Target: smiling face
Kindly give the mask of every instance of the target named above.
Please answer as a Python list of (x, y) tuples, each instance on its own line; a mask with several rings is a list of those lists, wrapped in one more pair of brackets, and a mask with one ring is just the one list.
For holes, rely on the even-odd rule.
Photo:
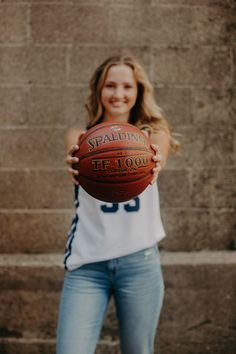
[(137, 96), (138, 90), (137, 82), (136, 82), (133, 71), (128, 65), (122, 64), (114, 65), (110, 67), (107, 73), (104, 84), (101, 91), (101, 101), (104, 108), (104, 114), (103, 121), (119, 121), (128, 122), (130, 111), (135, 104)]

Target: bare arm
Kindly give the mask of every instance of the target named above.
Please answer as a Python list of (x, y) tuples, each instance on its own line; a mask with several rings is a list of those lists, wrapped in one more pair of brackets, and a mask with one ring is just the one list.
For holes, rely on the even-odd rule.
[(67, 153), (69, 149), (70, 149), (72, 145), (77, 145), (78, 143), (78, 138), (82, 133), (83, 135), (84, 131), (78, 128), (71, 128), (66, 132), (65, 139), (65, 148)]
[(161, 158), (160, 164), (162, 169), (165, 165), (168, 157), (170, 146), (170, 134), (169, 134), (163, 130), (160, 131), (154, 134), (152, 134), (151, 139), (152, 143), (158, 146), (159, 147), (159, 151), (158, 151)]

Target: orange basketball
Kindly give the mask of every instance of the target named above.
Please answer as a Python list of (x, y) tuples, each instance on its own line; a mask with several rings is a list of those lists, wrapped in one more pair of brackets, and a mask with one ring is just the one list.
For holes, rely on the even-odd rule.
[(80, 149), (76, 152), (75, 156), (79, 158), (79, 163), (74, 165), (74, 168), (80, 170), (77, 179), (82, 187), (92, 196), (97, 199), (108, 202), (123, 202), (131, 199), (142, 193), (149, 184), (153, 177), (152, 170), (156, 163), (152, 159), (154, 152), (151, 147), (151, 143), (148, 137), (139, 128), (127, 123), (113, 123), (109, 122), (96, 125), (87, 131), (78, 142)]

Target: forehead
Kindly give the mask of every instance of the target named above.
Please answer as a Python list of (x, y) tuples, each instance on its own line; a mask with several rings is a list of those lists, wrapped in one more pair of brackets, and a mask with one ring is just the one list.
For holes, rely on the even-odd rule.
[(123, 64), (118, 64), (120, 65), (114, 65), (109, 68), (107, 72), (105, 80), (108, 81), (116, 81), (120, 82), (125, 81), (136, 82), (132, 68), (127, 65)]

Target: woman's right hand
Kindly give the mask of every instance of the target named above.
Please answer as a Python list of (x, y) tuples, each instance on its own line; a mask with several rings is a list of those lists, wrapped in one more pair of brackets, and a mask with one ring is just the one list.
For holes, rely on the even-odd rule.
[(79, 146), (77, 145), (71, 145), (67, 152), (67, 155), (65, 161), (68, 166), (67, 172), (68, 170), (68, 172), (71, 176), (74, 183), (74, 184), (79, 185), (79, 183), (76, 179), (75, 177), (79, 175), (79, 171), (73, 169), (73, 164), (75, 164), (79, 162), (79, 160), (78, 158), (73, 156), (75, 152), (79, 150)]

